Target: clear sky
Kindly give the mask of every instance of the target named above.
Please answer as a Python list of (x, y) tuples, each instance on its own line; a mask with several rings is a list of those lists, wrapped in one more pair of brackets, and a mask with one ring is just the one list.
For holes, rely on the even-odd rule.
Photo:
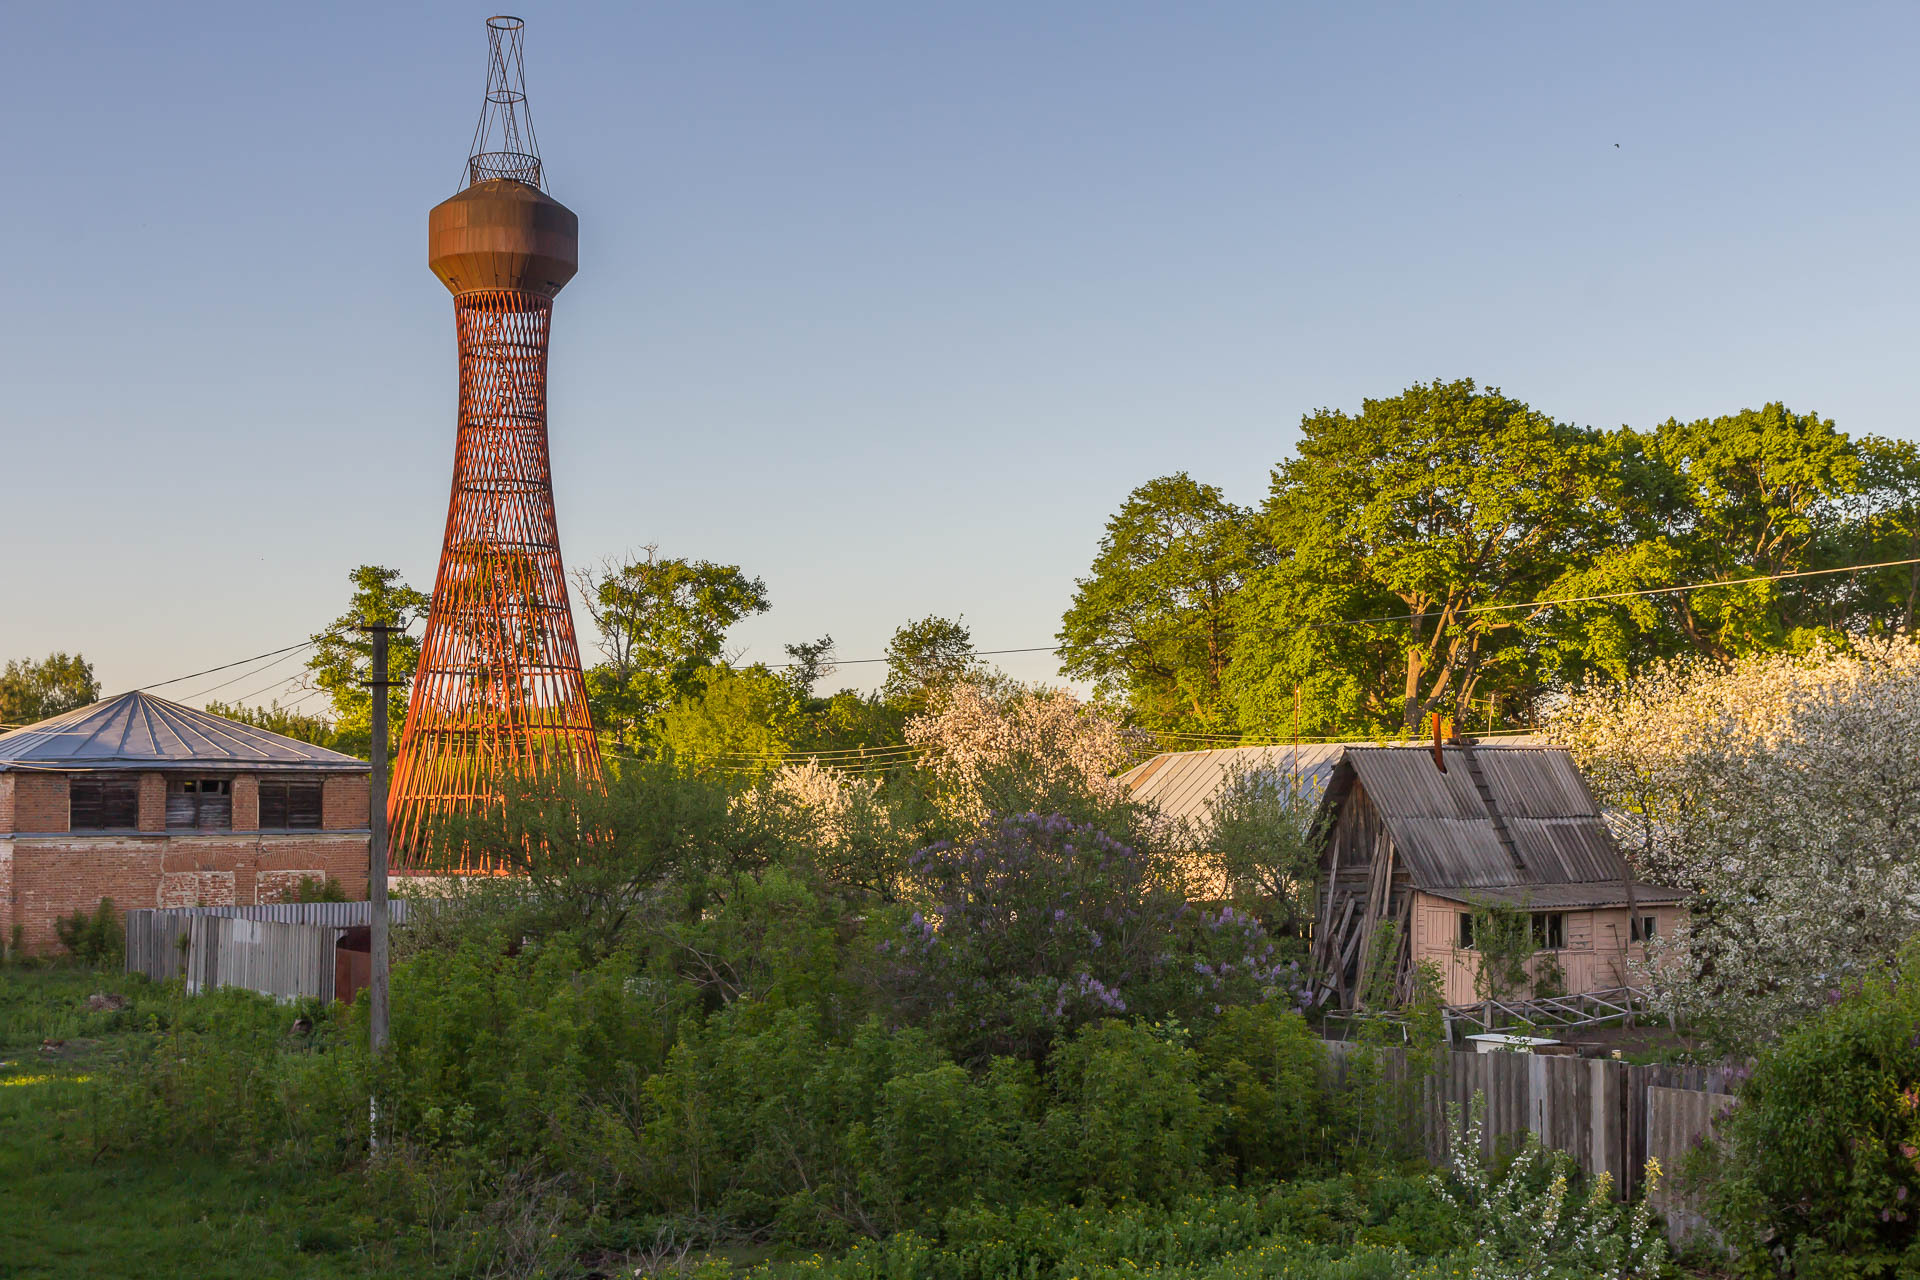
[[(846, 657), (872, 656), (909, 616), (963, 614), (982, 648), (1046, 645), (1111, 512), (1135, 484), (1181, 468), (1256, 503), (1304, 414), (1437, 377), (1475, 376), (1564, 420), (1604, 426), (1716, 414), (1780, 398), (1858, 433), (1915, 434), (1920, 8), (1909, 5), (975, 3), (527, 5), (528, 89), (553, 192), (581, 216), (581, 269), (556, 311), (549, 411), (563, 547), (574, 566), (640, 546), (738, 564), (766, 580), (775, 608), (734, 633), (749, 660), (829, 631)], [(429, 587), (444, 524), (457, 388), (450, 299), (425, 268), (425, 211), (457, 189), (484, 82), (484, 9), (453, 5), (31, 5), (6, 3), (5, 285), (0, 317), (0, 503), (11, 538), (0, 568), (0, 657), (83, 650), (111, 692), (296, 642), (341, 611), (351, 566), (382, 562)], [(1053, 675), (1050, 656), (1006, 660), (1025, 679)], [(195, 700), (214, 677), (164, 691)]]

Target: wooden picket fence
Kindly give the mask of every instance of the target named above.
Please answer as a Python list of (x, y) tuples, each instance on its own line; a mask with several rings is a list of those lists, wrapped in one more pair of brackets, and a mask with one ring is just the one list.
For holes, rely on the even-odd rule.
[(1489, 1154), (1517, 1145), (1530, 1131), (1546, 1146), (1567, 1152), (1587, 1175), (1609, 1174), (1622, 1195), (1633, 1196), (1641, 1189), (1648, 1157), (1657, 1158), (1665, 1174), (1652, 1198), (1678, 1240), (1702, 1229), (1697, 1206), (1677, 1195), (1673, 1176), (1689, 1151), (1711, 1132), (1712, 1124), (1733, 1102), (1732, 1092), (1743, 1073), (1739, 1067), (1642, 1066), (1613, 1060), (1507, 1052), (1485, 1053), (1433, 1050), (1430, 1070), (1422, 1072), (1414, 1049), (1364, 1049), (1348, 1041), (1327, 1043), (1337, 1086), (1346, 1084), (1360, 1052), (1378, 1053), (1385, 1104), (1404, 1112), (1386, 1119), (1417, 1136), (1428, 1160), (1443, 1165), (1448, 1157), (1448, 1103), (1456, 1104), (1464, 1123), (1476, 1093), (1484, 1097), (1483, 1142)]

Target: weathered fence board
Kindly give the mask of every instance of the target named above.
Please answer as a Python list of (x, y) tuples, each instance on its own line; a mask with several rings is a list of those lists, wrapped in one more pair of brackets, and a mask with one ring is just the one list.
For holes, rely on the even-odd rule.
[(1657, 1086), (1647, 1088), (1647, 1144), (1650, 1157), (1658, 1160), (1664, 1174), (1650, 1196), (1654, 1207), (1667, 1218), (1670, 1237), (1677, 1243), (1712, 1233), (1701, 1211), (1697, 1196), (1680, 1193), (1677, 1176), (1681, 1162), (1703, 1139), (1713, 1135), (1715, 1123), (1736, 1101), (1730, 1094)]
[[(1484, 1098), (1482, 1141), (1487, 1154), (1510, 1148), (1532, 1132), (1547, 1146), (1567, 1152), (1588, 1175), (1608, 1174), (1621, 1194), (1630, 1195), (1642, 1185), (1647, 1156), (1656, 1156), (1667, 1171), (1709, 1130), (1740, 1074), (1736, 1067), (1641, 1067), (1613, 1060), (1514, 1053), (1433, 1052), (1432, 1069), (1422, 1077), (1417, 1052), (1399, 1049), (1377, 1049), (1381, 1080), (1402, 1087), (1383, 1091), (1383, 1105), (1406, 1110), (1385, 1123), (1406, 1125), (1434, 1164), (1448, 1159), (1448, 1106), (1456, 1106), (1464, 1124), (1476, 1093)], [(1360, 1049), (1353, 1043), (1327, 1042), (1336, 1086), (1350, 1080)], [(1418, 1091), (1406, 1087), (1417, 1078)]]

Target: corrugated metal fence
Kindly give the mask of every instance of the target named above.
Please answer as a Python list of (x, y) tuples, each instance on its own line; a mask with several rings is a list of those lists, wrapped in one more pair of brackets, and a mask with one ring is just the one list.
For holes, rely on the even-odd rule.
[[(1697, 1207), (1673, 1194), (1673, 1179), (1680, 1162), (1732, 1102), (1731, 1092), (1741, 1073), (1734, 1067), (1640, 1066), (1617, 1061), (1503, 1052), (1487, 1053), (1435, 1051), (1432, 1071), (1421, 1076), (1407, 1049), (1380, 1050), (1382, 1078), (1390, 1085), (1383, 1104), (1407, 1112), (1391, 1118), (1419, 1135), (1428, 1159), (1437, 1164), (1448, 1158), (1446, 1104), (1457, 1103), (1464, 1123), (1475, 1093), (1485, 1096), (1483, 1142), (1489, 1152), (1532, 1131), (1545, 1145), (1567, 1152), (1589, 1176), (1607, 1172), (1625, 1195), (1639, 1191), (1648, 1157), (1657, 1158), (1666, 1174), (1655, 1196), (1655, 1208), (1680, 1210), (1671, 1223), (1677, 1238), (1700, 1228)], [(1346, 1079), (1359, 1047), (1348, 1042), (1328, 1042), (1336, 1077)]]
[[(282, 999), (313, 997), (330, 1002), (335, 996), (336, 945), (345, 930), (370, 924), (371, 904), (364, 902), (302, 903), (244, 907), (204, 907), (126, 911), (126, 970), (159, 981), (182, 977), (189, 991), (197, 992), (223, 986), (238, 986)], [(410, 905), (404, 899), (390, 902), (393, 924), (405, 923)]]

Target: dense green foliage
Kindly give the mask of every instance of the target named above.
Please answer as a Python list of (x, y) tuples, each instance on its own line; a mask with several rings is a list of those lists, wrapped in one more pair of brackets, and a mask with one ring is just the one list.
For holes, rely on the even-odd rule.
[(100, 689), (91, 665), (81, 655), (56, 652), (41, 660), (8, 660), (0, 674), (0, 727), (15, 727), (37, 722), (90, 704), (100, 699)]
[(84, 964), (97, 967), (117, 966), (124, 956), (124, 933), (121, 919), (111, 899), (102, 898), (92, 912), (77, 909), (69, 915), (57, 918), (55, 922), (56, 936), (66, 951)]
[(1656, 658), (1690, 654), (1719, 657), (1790, 648), (1864, 629), (1912, 631), (1920, 579), (1912, 566), (1540, 607), (1534, 603), (1904, 559), (1920, 551), (1920, 451), (1905, 442), (1849, 437), (1828, 420), (1777, 403), (1709, 419), (1606, 431), (1567, 425), (1505, 394), (1465, 380), (1419, 384), (1350, 412), (1324, 408), (1304, 417), (1295, 453), (1278, 464), (1263, 508), (1248, 514), (1182, 473), (1145, 483), (1124, 501), (1062, 622), (1067, 669), (1125, 697), (1138, 723), (1159, 729), (1291, 734), (1319, 734), (1409, 731), (1435, 709), (1464, 723), (1526, 723), (1543, 692), (1597, 675), (1617, 679)]
[(1718, 1125), (1719, 1141), (1693, 1171), (1708, 1178), (1711, 1215), (1753, 1275), (1771, 1274), (1777, 1257), (1796, 1277), (1904, 1276), (1920, 1272), (1920, 950), (1910, 944), (1897, 971), (1869, 980), (1845, 994), (1835, 989), (1830, 1008), (1783, 1032), (1778, 1043), (1761, 1054), (1733, 1112)]
[(743, 573), (737, 566), (660, 555), (650, 546), (641, 554), (576, 573), (576, 584), (599, 635), (604, 660), (586, 673), (597, 726), (629, 750), (646, 745), (648, 724), (654, 716), (695, 690), (700, 676), (721, 660), (726, 632), (740, 620), (770, 607), (764, 583)]
[[(431, 597), (406, 585), (396, 570), (362, 564), (349, 575), (353, 590), (346, 610), (313, 639), (315, 649), (307, 664), (313, 684), (328, 696), (333, 710), (331, 738), (324, 742), (306, 732), (292, 735), (364, 758), (370, 753), (372, 696), (366, 684), (372, 677), (372, 635), (358, 628), (371, 625), (405, 628), (425, 619)], [(401, 631), (388, 635), (388, 673), (395, 684), (386, 691), (390, 732), (395, 736), (405, 717), (408, 701), (407, 685), (418, 665), (421, 639)], [(279, 731), (310, 728), (299, 716), (268, 712), (263, 726)]]
[(1147, 482), (1135, 490), (1109, 522), (1088, 578), (1081, 580), (1061, 626), (1061, 668), (1066, 674), (1093, 681), (1109, 697), (1124, 698), (1143, 723), (1158, 726), (1230, 727), (1231, 719), (1224, 692), (1225, 673), (1234, 653), (1238, 596), (1255, 572), (1276, 558), (1250, 511), (1232, 505), (1214, 486), (1198, 484), (1184, 472)]

